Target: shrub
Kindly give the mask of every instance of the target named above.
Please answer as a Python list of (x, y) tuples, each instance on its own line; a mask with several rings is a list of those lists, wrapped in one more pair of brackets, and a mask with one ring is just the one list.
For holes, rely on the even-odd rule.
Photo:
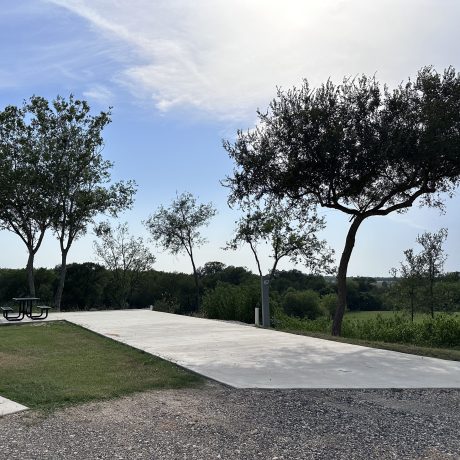
[(258, 283), (251, 283), (240, 285), (233, 285), (222, 282), (218, 282), (215, 289), (206, 291), (202, 303), (202, 310), (205, 316), (212, 319), (232, 320), (250, 323), (254, 323), (254, 312), (256, 307), (260, 306), (260, 289)]
[(374, 318), (363, 320), (344, 320), (342, 328), (342, 333), (344, 337), (356, 338), (366, 340), (399, 343), (409, 343), (421, 346), (454, 347), (460, 346), (460, 318), (447, 314), (437, 314), (435, 318), (427, 317), (421, 321), (413, 323), (408, 315), (400, 314), (396, 314), (391, 317), (383, 317), (379, 314)]
[(312, 320), (305, 318), (302, 319), (297, 317), (290, 316), (286, 314), (283, 308), (279, 307), (272, 308), (273, 316), (273, 324), (275, 328), (293, 331), (304, 331), (328, 333), (330, 332), (332, 323), (330, 319), (325, 316), (321, 316), (314, 320)]
[(164, 296), (160, 299), (156, 300), (152, 308), (156, 311), (170, 313), (178, 313), (180, 310), (180, 306), (177, 301), (177, 299)]
[(307, 290), (299, 291), (291, 289), (288, 289), (282, 299), (282, 305), (286, 314), (300, 318), (307, 318), (313, 320), (325, 314), (320, 305), (320, 298), (318, 293), (312, 290)]
[[(342, 326), (342, 333), (343, 337), (374, 341), (393, 343), (411, 344), (420, 346), (439, 347), (460, 347), (460, 317), (450, 314), (437, 314), (434, 319), (428, 316), (420, 321), (412, 322), (409, 315), (400, 313), (389, 317), (384, 317), (379, 314), (372, 318), (366, 319), (349, 319), (345, 316)], [(289, 316), (279, 307), (274, 313), (274, 324), (276, 328), (294, 331), (319, 332), (329, 334), (331, 329), (331, 320), (326, 317), (320, 317), (314, 320), (304, 319)]]
[(331, 294), (324, 295), (321, 299), (320, 304), (323, 310), (323, 311), (327, 312), (331, 319), (334, 315), (338, 305), (338, 299), (336, 294), (334, 293), (329, 293)]

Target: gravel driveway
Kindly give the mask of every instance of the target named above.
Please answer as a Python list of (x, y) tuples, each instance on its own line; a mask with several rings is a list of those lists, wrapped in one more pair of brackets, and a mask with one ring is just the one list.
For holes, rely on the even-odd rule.
[(5, 460), (54, 459), (178, 459), (348, 459), (460, 459), (460, 390), (269, 390), (231, 389), (216, 383), (209, 383), (199, 389), (152, 391), (114, 400), (77, 406), (47, 414), (31, 411), (11, 415), (0, 419), (0, 458)]

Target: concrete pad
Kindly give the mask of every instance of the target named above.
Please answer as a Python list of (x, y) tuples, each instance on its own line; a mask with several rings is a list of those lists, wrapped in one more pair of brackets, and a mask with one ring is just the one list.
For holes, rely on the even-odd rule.
[(443, 360), (376, 349), (290, 334), (227, 322), (203, 319), (144, 310), (126, 310), (119, 311), (83, 312), (50, 314), (51, 319), (64, 319), (116, 340), (161, 357), (208, 377), (237, 388), (460, 388), (460, 362)]
[(0, 396), (0, 417), (10, 414), (28, 409), (27, 407)]

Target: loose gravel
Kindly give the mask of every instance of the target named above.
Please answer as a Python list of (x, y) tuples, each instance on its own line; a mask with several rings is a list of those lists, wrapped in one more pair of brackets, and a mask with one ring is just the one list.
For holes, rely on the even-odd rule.
[(0, 418), (0, 460), (59, 459), (162, 459), (188, 460), (193, 459), (335, 459), (460, 459), (460, 390), (235, 390), (212, 382), (199, 389), (150, 391), (119, 399), (71, 407), (50, 413), (29, 411)]

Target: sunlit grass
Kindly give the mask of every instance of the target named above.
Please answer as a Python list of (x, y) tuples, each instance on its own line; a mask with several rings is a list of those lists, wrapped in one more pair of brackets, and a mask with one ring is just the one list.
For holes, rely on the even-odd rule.
[(0, 395), (32, 408), (49, 408), (100, 399), (112, 398), (149, 389), (186, 387), (199, 385), (203, 382), (203, 378), (161, 359), (106, 338), (74, 325), (63, 322), (48, 322), (0, 327)]

